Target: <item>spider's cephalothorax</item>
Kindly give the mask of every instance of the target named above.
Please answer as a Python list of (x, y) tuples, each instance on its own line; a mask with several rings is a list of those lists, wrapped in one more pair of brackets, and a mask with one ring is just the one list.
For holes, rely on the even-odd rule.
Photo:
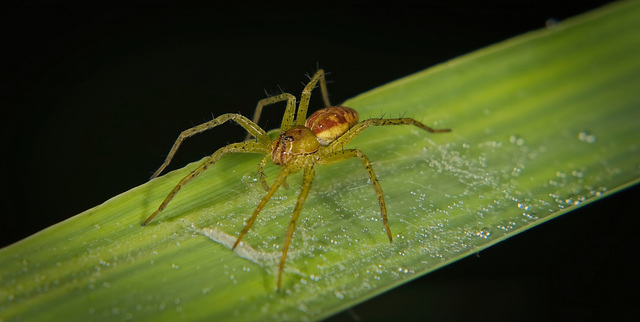
[[(164, 162), (151, 178), (157, 177), (169, 163), (184, 139), (215, 127), (229, 120), (233, 120), (246, 129), (248, 133), (246, 141), (228, 145), (216, 151), (202, 164), (181, 180), (164, 200), (155, 212), (144, 221), (143, 225), (147, 224), (168, 205), (171, 200), (186, 183), (200, 174), (217, 161), (226, 153), (261, 153), (266, 155), (258, 165), (262, 184), (267, 192), (240, 233), (233, 246), (234, 250), (248, 231), (259, 214), (280, 186), (286, 185), (286, 178), (289, 174), (303, 170), (303, 179), (301, 192), (297, 200), (287, 232), (277, 278), (277, 290), (281, 287), (283, 269), (298, 217), (310, 190), (315, 171), (313, 167), (317, 164), (329, 164), (356, 157), (360, 159), (366, 170), (377, 195), (382, 218), (389, 242), (393, 241), (388, 221), (383, 192), (369, 160), (359, 149), (344, 149), (344, 146), (369, 126), (400, 125), (413, 125), (432, 133), (450, 132), (450, 129), (433, 129), (411, 118), (381, 119), (368, 119), (358, 123), (358, 113), (351, 108), (339, 106), (330, 106), (323, 70), (318, 70), (303, 90), (299, 104), (296, 109), (296, 99), (293, 95), (285, 93), (258, 101), (253, 121), (239, 114), (224, 114), (210, 121), (183, 131), (177, 139)], [(281, 133), (275, 140), (271, 139), (264, 130), (257, 125), (263, 107), (281, 101), (288, 101), (280, 129)], [(319, 81), (325, 107), (315, 112), (307, 120), (306, 116), (311, 93)], [(281, 167), (281, 171), (270, 188), (262, 171), (269, 158), (277, 165)], [(252, 136), (256, 140), (249, 140)]]
[(272, 153), (271, 157), (274, 164), (282, 166), (290, 165), (296, 156), (307, 155), (317, 152), (320, 146), (320, 144), (316, 137), (310, 129), (304, 126), (296, 126), (280, 134), (273, 144)]

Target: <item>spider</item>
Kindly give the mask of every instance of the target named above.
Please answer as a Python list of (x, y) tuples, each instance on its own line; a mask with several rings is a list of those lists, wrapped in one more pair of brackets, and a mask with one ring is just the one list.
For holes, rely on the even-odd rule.
[[(255, 209), (237, 238), (232, 248), (236, 248), (250, 228), (263, 208), (281, 186), (287, 187), (286, 176), (303, 170), (302, 187), (288, 227), (278, 271), (276, 290), (281, 290), (282, 276), (287, 255), (301, 210), (310, 190), (314, 177), (316, 164), (329, 164), (353, 158), (359, 158), (367, 172), (377, 196), (384, 227), (389, 241), (393, 240), (387, 217), (387, 212), (383, 192), (369, 159), (359, 149), (344, 149), (343, 147), (369, 126), (402, 125), (413, 125), (431, 133), (449, 132), (451, 129), (433, 129), (411, 118), (386, 119), (382, 118), (370, 119), (358, 122), (358, 114), (354, 109), (340, 106), (332, 106), (329, 102), (324, 72), (320, 68), (311, 79), (302, 92), (300, 101), (296, 110), (296, 99), (293, 95), (286, 93), (259, 100), (252, 121), (239, 114), (230, 113), (221, 115), (212, 120), (185, 130), (180, 134), (160, 168), (152, 175), (151, 179), (157, 177), (170, 162), (184, 139), (213, 128), (231, 119), (247, 130), (248, 134), (244, 142), (230, 144), (217, 150), (203, 163), (182, 179), (165, 198), (156, 211), (141, 224), (146, 225), (164, 209), (180, 189), (211, 166), (227, 153), (256, 153), (267, 154), (258, 165), (258, 171), (262, 185), (267, 192)], [(287, 102), (278, 137), (274, 141), (257, 124), (264, 106), (287, 100)], [(306, 116), (312, 90), (317, 86), (319, 81), (323, 100), (326, 107), (315, 112), (308, 119)], [(270, 188), (266, 181), (263, 170), (269, 159), (282, 168)]]

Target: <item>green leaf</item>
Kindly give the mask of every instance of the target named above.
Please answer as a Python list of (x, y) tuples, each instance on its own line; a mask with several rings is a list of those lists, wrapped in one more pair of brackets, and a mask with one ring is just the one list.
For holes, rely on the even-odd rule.
[[(451, 128), (452, 133), (430, 134), (412, 127), (370, 128), (348, 145), (362, 150), (373, 162), (387, 200), (390, 224), (395, 240), (389, 244), (380, 219), (376, 196), (358, 159), (317, 168), (314, 184), (301, 216), (286, 266), (282, 292), (275, 292), (275, 279), (285, 232), (299, 189), (300, 173), (289, 178), (289, 189), (282, 189), (267, 205), (240, 247), (233, 251), (229, 248), (264, 192), (255, 175), (260, 155), (229, 155), (186, 186), (152, 224), (141, 228), (140, 223), (151, 214), (176, 183), (202, 160), (121, 194), (96, 207), (0, 250), (0, 320), (112, 320), (116, 319), (299, 320), (318, 320), (485, 248), (525, 230), (639, 182), (640, 102), (640, 2), (622, 2), (478, 51), (367, 92), (344, 103), (358, 110), (362, 118), (410, 116), (434, 127)], [(271, 164), (265, 171), (271, 181), (280, 169)]]

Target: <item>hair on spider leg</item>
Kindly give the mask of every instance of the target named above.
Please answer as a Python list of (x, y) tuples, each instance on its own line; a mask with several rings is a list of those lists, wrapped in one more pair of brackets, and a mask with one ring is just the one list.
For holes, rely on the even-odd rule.
[[(310, 75), (312, 74), (306, 73), (305, 72), (305, 76), (310, 80), (314, 77)], [(324, 71), (323, 74), (326, 79), (326, 77), (327, 75), (331, 75), (332, 73), (333, 72), (328, 72)], [(316, 68), (316, 72), (312, 73), (314, 74), (315, 77), (315, 75), (320, 68)]]
[(266, 128), (270, 128), (268, 127), (269, 125), (269, 119), (268, 119), (264, 121), (264, 127)]
[[(320, 86), (322, 85), (318, 84), (315, 84), (313, 88), (311, 89), (315, 89), (319, 87)], [(308, 85), (303, 82), (300, 83), (303, 85)], [(325, 81), (326, 83), (326, 80)]]
[[(308, 73), (305, 73), (306, 78), (310, 79), (311, 81), (317, 72), (314, 72), (314, 76), (310, 76), (312, 75)], [(331, 72), (323, 72), (323, 77), (325, 80), (326, 83), (327, 81), (327, 75), (331, 75)], [(308, 83), (301, 82), (302, 84), (302, 85), (306, 86)], [(319, 85), (317, 82), (314, 87), (315, 88), (317, 88)], [(319, 70), (318, 68), (317, 70)]]
[(263, 89), (265, 94), (267, 98), (273, 97), (279, 94), (275, 94), (274, 92), (271, 92), (265, 88), (266, 89)]

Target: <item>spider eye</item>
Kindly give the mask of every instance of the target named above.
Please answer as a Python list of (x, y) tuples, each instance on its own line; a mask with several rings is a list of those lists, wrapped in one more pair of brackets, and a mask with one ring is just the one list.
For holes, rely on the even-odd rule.
[(293, 136), (285, 136), (284, 139), (286, 141), (294, 141), (294, 140)]

